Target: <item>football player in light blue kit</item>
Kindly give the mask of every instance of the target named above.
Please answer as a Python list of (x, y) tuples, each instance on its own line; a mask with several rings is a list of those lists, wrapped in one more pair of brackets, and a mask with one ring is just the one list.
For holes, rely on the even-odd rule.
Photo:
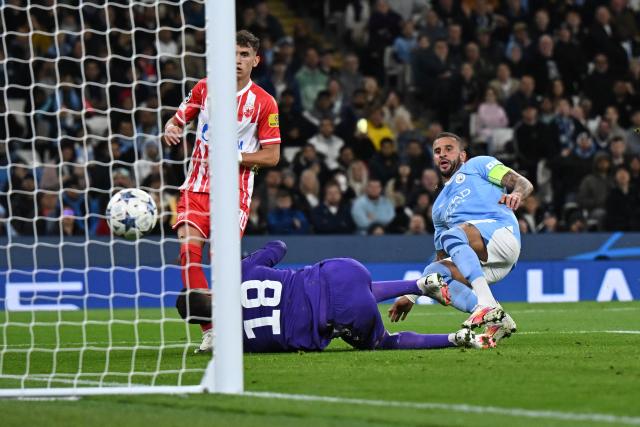
[[(468, 160), (461, 138), (445, 131), (437, 136), (433, 144), (433, 157), (443, 179), (444, 186), (433, 204), (432, 216), (435, 229), (434, 240), (436, 251), (436, 261), (426, 267), (422, 280), (429, 290), (428, 295), (445, 305), (451, 305), (471, 314), (462, 325), (470, 329), (486, 326), (485, 333), (497, 340), (510, 335), (516, 328), (515, 323), (495, 299), (488, 285), (502, 279), (511, 271), (517, 260), (520, 252), (520, 234), (517, 220), (513, 212), (533, 190), (533, 185), (525, 178), (491, 156), (479, 156)], [(393, 322), (404, 318), (415, 302), (415, 297), (406, 296), (400, 298), (388, 312)]]

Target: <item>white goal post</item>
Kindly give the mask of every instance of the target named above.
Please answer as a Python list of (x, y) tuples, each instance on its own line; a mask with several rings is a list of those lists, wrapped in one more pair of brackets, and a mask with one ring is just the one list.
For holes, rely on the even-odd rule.
[[(240, 294), (240, 243), (238, 209), (238, 181), (235, 58), (235, 0), (88, 0), (20, 1), (6, 0), (1, 8), (0, 79), (3, 85), (0, 95), (0, 181), (0, 397), (42, 397), (119, 394), (243, 393), (244, 389)], [(178, 239), (171, 229), (179, 187), (188, 167), (193, 131), (178, 148), (163, 147), (160, 136), (164, 124), (206, 69), (209, 87), (210, 127), (217, 142), (209, 152), (211, 192), (211, 266), (204, 265), (215, 296), (212, 321), (215, 326), (214, 358), (192, 354), (202, 338), (198, 326), (186, 324), (178, 315), (174, 305), (182, 287)], [(159, 210), (159, 225), (154, 233), (132, 242), (113, 236), (105, 226), (104, 203), (116, 189), (137, 186), (153, 195)]]

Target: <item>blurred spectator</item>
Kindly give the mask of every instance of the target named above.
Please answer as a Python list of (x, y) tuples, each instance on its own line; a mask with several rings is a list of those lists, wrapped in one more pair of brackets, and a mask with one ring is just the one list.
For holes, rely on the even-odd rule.
[(558, 226), (558, 219), (554, 213), (550, 211), (546, 211), (543, 215), (543, 219), (538, 233), (551, 233), (559, 231)]
[(383, 186), (395, 175), (397, 168), (399, 159), (395, 148), (395, 144), (392, 139), (384, 138), (380, 144), (380, 151), (373, 155), (369, 162), (369, 169), (371, 176), (381, 181)]
[(511, 71), (513, 77), (520, 79), (528, 72), (527, 68), (527, 64), (523, 56), (523, 49), (518, 45), (514, 45), (509, 49), (507, 49), (507, 63)]
[(608, 108), (615, 107), (619, 115), (619, 123), (621, 127), (627, 128), (630, 124), (631, 117), (634, 111), (638, 109), (639, 105), (637, 96), (633, 96), (633, 87), (627, 82), (622, 80), (618, 80), (614, 82), (613, 90), (614, 96), (614, 104)]
[(385, 226), (393, 220), (395, 213), (393, 203), (382, 194), (382, 185), (380, 181), (376, 179), (370, 179), (367, 184), (366, 193), (356, 199), (353, 204), (351, 211), (353, 219), (359, 231), (362, 233), (366, 232), (373, 223)]
[(364, 194), (368, 185), (369, 179), (369, 173), (366, 165), (362, 160), (357, 160), (352, 163), (347, 172), (347, 176), (349, 185), (354, 192), (357, 198), (358, 197)]
[(341, 189), (338, 184), (334, 182), (328, 182), (324, 189), (324, 201), (314, 208), (311, 213), (311, 219), (315, 232), (319, 234), (351, 234), (355, 229), (355, 225), (351, 216), (349, 204), (343, 202)]
[(273, 63), (265, 77), (259, 81), (259, 85), (276, 99), (277, 103), (282, 103), (284, 94), (289, 90), (292, 94), (297, 104), (299, 101), (298, 89), (294, 80), (287, 76), (287, 67), (285, 63), (278, 60)]
[(532, 105), (528, 105), (523, 109), (522, 119), (516, 126), (514, 132), (514, 147), (519, 168), (535, 186), (537, 179), (538, 162), (545, 158), (551, 158), (555, 152), (557, 145), (557, 137), (552, 128), (538, 120), (538, 113), (536, 107)]
[(598, 53), (594, 59), (594, 67), (592, 72), (586, 77), (584, 84), (584, 89), (585, 93), (592, 103), (591, 117), (603, 114), (606, 106), (613, 102), (613, 85), (614, 79), (609, 69), (609, 60), (604, 54)]
[(579, 206), (587, 212), (587, 216), (588, 222), (594, 225), (598, 230), (602, 229), (603, 220), (606, 212), (606, 202), (611, 184), (609, 174), (611, 166), (611, 161), (609, 155), (599, 151), (594, 158), (593, 172), (588, 175), (581, 181), (578, 192), (577, 199)]
[(554, 51), (554, 41), (549, 35), (544, 34), (538, 39), (537, 46), (537, 52), (533, 57), (531, 63), (531, 73), (535, 80), (536, 89), (539, 94), (544, 94), (550, 91), (551, 87), (551, 83), (554, 79), (562, 79), (560, 62), (561, 58)]
[(587, 132), (583, 132), (577, 136), (576, 147), (571, 151), (563, 150), (560, 156), (552, 159), (553, 189), (556, 207), (556, 211), (561, 212), (566, 204), (571, 204), (576, 202), (576, 197), (579, 185), (584, 177), (590, 173), (593, 167), (593, 160), (596, 150), (593, 140)]
[(303, 117), (306, 121), (305, 125), (308, 129), (312, 129), (314, 134), (319, 130), (320, 124), (323, 119), (330, 119), (334, 125), (338, 125), (340, 120), (339, 116), (335, 114), (332, 105), (331, 94), (326, 90), (322, 90), (318, 92), (312, 109), (303, 111)]
[(423, 170), (432, 166), (432, 160), (429, 155), (425, 153), (423, 144), (417, 140), (411, 140), (407, 145), (406, 149), (402, 157), (404, 161), (406, 161), (411, 171), (411, 176), (413, 180), (418, 180), (422, 177)]
[(411, 201), (415, 201), (418, 195), (424, 192), (428, 193), (432, 200), (435, 200), (437, 191), (440, 184), (440, 177), (434, 168), (423, 169), (421, 176), (418, 186), (415, 188), (414, 193), (411, 197)]
[(409, 227), (406, 234), (413, 235), (422, 235), (427, 233), (426, 222), (423, 216), (418, 214), (413, 214), (410, 218)]
[(638, 192), (639, 189), (631, 184), (629, 171), (625, 167), (621, 167), (616, 170), (614, 177), (614, 185), (606, 199), (606, 206), (605, 229), (609, 231), (636, 231), (640, 230), (640, 198)]
[(329, 77), (320, 70), (319, 65), (320, 60), (318, 52), (314, 47), (308, 47), (305, 53), (303, 67), (296, 73), (295, 78), (300, 91), (302, 106), (304, 110), (308, 111), (312, 110), (318, 96), (319, 92), (325, 89)]
[(573, 94), (578, 91), (580, 82), (583, 80), (587, 70), (587, 61), (585, 57), (584, 51), (578, 41), (572, 36), (571, 27), (567, 24), (561, 26), (558, 32), (558, 38), (553, 49), (554, 53), (554, 57), (559, 59), (558, 65), (562, 80), (569, 93)]
[(348, 0), (345, 10), (345, 27), (347, 30), (347, 37), (350, 42), (358, 48), (362, 48), (368, 43), (368, 35), (367, 28), (371, 14), (370, 6), (368, 0)]
[(535, 90), (535, 81), (533, 77), (529, 75), (523, 75), (520, 81), (520, 85), (517, 91), (510, 96), (507, 100), (505, 107), (507, 114), (510, 123), (515, 125), (521, 118), (523, 110), (528, 106), (532, 106), (537, 107), (537, 98), (534, 92)]
[(517, 91), (520, 86), (520, 80), (511, 77), (511, 70), (508, 63), (502, 62), (496, 70), (496, 78), (489, 82), (489, 86), (496, 93), (497, 99), (503, 106), (507, 100)]
[(64, 236), (83, 235), (82, 230), (76, 227), (76, 214), (74, 210), (66, 206), (62, 211), (61, 225), (62, 227), (62, 233)]
[(414, 27), (414, 23), (410, 20), (402, 22), (401, 33), (398, 37), (396, 37), (393, 43), (393, 53), (397, 61), (403, 64), (407, 64), (410, 63), (412, 50), (413, 51), (417, 44), (417, 34)]
[(640, 155), (635, 154), (630, 157), (629, 164), (629, 170), (631, 178), (631, 185), (636, 188), (640, 190)]
[(369, 108), (373, 108), (381, 106), (384, 102), (384, 95), (382, 90), (378, 82), (374, 77), (370, 76), (365, 76), (363, 79), (363, 87), (365, 94), (366, 101)]
[(335, 117), (339, 118), (347, 102), (347, 97), (342, 87), (340, 80), (336, 77), (331, 77), (327, 84), (327, 91), (329, 92), (331, 101), (332, 109), (334, 116)]
[[(481, 141), (491, 145), (491, 140), (494, 129), (506, 128), (508, 125), (508, 119), (506, 113), (500, 104), (497, 103), (497, 98), (495, 90), (492, 87), (485, 89), (484, 100), (479, 106), (477, 115), (476, 130), (477, 133), (473, 136)], [(493, 152), (493, 150), (488, 151)]]
[(611, 69), (614, 74), (619, 75), (628, 67), (628, 59), (627, 54), (621, 45), (618, 30), (611, 20), (611, 14), (609, 10), (606, 6), (601, 6), (597, 8), (592, 25), (589, 31), (589, 40), (591, 44), (591, 51), (594, 53), (602, 52), (608, 58), (611, 63)]
[(387, 94), (386, 99), (382, 108), (383, 111), (384, 121), (396, 135), (398, 133), (396, 127), (398, 120), (405, 122), (409, 128), (413, 128), (411, 113), (402, 102), (401, 98), (397, 91), (391, 89)]
[(341, 83), (346, 96), (347, 102), (349, 102), (354, 94), (355, 90), (363, 87), (363, 78), (364, 78), (359, 69), (360, 63), (358, 56), (354, 53), (350, 52), (345, 55), (342, 69), (338, 77)]
[(332, 120), (328, 118), (324, 118), (320, 121), (319, 132), (309, 139), (309, 144), (313, 145), (318, 153), (322, 154), (329, 169), (335, 169), (339, 167), (338, 158), (340, 154), (340, 151), (344, 145), (344, 141), (339, 137), (334, 134), (334, 125)]
[(633, 154), (640, 154), (640, 110), (637, 110), (632, 114), (631, 119), (631, 125), (627, 131), (626, 135), (626, 139), (628, 143), (629, 152)]
[(402, 204), (407, 206), (410, 197), (415, 187), (415, 181), (411, 174), (411, 169), (406, 162), (401, 162), (398, 166), (395, 175), (387, 183), (385, 187), (384, 193), (387, 198), (394, 200), (396, 200), (399, 196), (402, 197)]
[(622, 166), (628, 165), (628, 160), (629, 155), (627, 151), (627, 145), (624, 137), (620, 136), (614, 136), (611, 140), (609, 146), (609, 150), (611, 157), (611, 164), (612, 168), (616, 168)]
[(245, 232), (246, 235), (261, 235), (266, 234), (267, 230), (267, 221), (262, 204), (262, 200), (259, 194), (254, 194), (252, 197), (249, 215)]
[(159, 146), (159, 142), (151, 140), (147, 140), (142, 147), (141, 158), (135, 162), (136, 180), (139, 186), (148, 177), (153, 174), (160, 175), (160, 167), (162, 159), (161, 154), (161, 150)]
[(275, 209), (278, 192), (283, 180), (283, 174), (281, 170), (277, 169), (270, 169), (265, 172), (264, 180), (257, 186), (255, 193), (259, 195), (263, 208), (263, 212), (269, 212)]
[(325, 181), (328, 174), (328, 170), (324, 160), (324, 156), (318, 153), (314, 145), (307, 143), (295, 156), (292, 163), (292, 168), (296, 176), (300, 176), (305, 169), (312, 169), (316, 173), (321, 182)]
[(301, 147), (305, 143), (307, 136), (311, 131), (299, 108), (296, 105), (296, 96), (292, 90), (287, 89), (281, 93), (281, 101), (278, 106), (279, 110), (279, 121), (281, 134), (288, 147)]
[(9, 216), (10, 214), (10, 227), (21, 235), (34, 236), (37, 231), (35, 227), (33, 219), (36, 215), (35, 184), (35, 180), (31, 171), (21, 167), (13, 167), (11, 181), (12, 181), (11, 190), (9, 195), (10, 205)]
[(320, 201), (320, 184), (316, 172), (311, 169), (306, 169), (300, 174), (299, 186), (298, 190), (302, 198), (303, 205), (300, 207), (306, 215), (310, 214), (311, 210), (319, 205)]
[(382, 224), (376, 223), (372, 223), (366, 231), (366, 234), (370, 236), (376, 236), (385, 235), (385, 228)]
[(368, 117), (366, 129), (366, 134), (376, 151), (380, 151), (382, 141), (386, 139), (395, 139), (395, 136), (389, 126), (384, 122), (384, 113), (382, 107), (374, 107)]
[(262, 39), (267, 36), (272, 40), (277, 41), (286, 35), (285, 34), (280, 21), (275, 16), (270, 13), (268, 3), (267, 1), (261, 0), (255, 4), (255, 20), (252, 28), (255, 35)]
[(571, 151), (575, 146), (575, 142), (577, 135), (588, 131), (581, 123), (571, 115), (571, 106), (568, 100), (562, 99), (558, 101), (554, 122), (555, 126), (558, 132), (558, 138), (561, 150), (567, 150)]
[(468, 135), (468, 126), (471, 113), (476, 111), (482, 97), (482, 85), (477, 77), (473, 68), (470, 64), (465, 62), (461, 65), (460, 74), (456, 76), (454, 86), (457, 93), (453, 95), (454, 101), (452, 107), (454, 112), (452, 121), (449, 123), (452, 128), (460, 129), (458, 132), (464, 135)]
[(267, 219), (269, 233), (286, 235), (297, 234), (307, 234), (309, 231), (309, 223), (303, 212), (294, 208), (291, 194), (285, 190), (280, 190), (277, 195), (276, 200), (276, 208), (269, 212)]
[(388, 0), (375, 0), (373, 8), (368, 24), (368, 30), (369, 34), (368, 41), (368, 56), (369, 68), (372, 72), (379, 80), (383, 80), (383, 57), (385, 48), (392, 45), (394, 41), (401, 33), (401, 27), (402, 17), (391, 8)]
[(418, 20), (416, 26), (419, 33), (425, 37), (427, 45), (432, 44), (437, 40), (446, 38), (447, 31), (445, 26), (440, 19), (436, 11), (432, 8), (424, 8), (421, 16)]

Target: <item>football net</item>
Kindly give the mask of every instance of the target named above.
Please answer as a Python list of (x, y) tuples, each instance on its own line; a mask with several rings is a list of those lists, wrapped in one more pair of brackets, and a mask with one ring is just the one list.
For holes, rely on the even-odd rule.
[[(94, 0), (6, 1), (1, 9), (0, 80), (4, 81), (0, 101), (0, 148), (0, 233), (0, 395), (41, 394), (96, 392), (172, 392), (199, 391), (210, 358), (192, 356), (202, 336), (197, 325), (187, 325), (175, 311), (175, 299), (182, 287), (178, 242), (170, 226), (175, 220), (178, 189), (185, 177), (194, 136), (190, 131), (180, 146), (168, 147), (160, 141), (162, 127), (194, 84), (205, 75), (205, 0), (114, 1)], [(105, 207), (112, 195), (122, 188), (139, 188), (152, 195), (158, 208), (158, 223), (152, 233), (133, 242), (113, 236), (106, 224)]]

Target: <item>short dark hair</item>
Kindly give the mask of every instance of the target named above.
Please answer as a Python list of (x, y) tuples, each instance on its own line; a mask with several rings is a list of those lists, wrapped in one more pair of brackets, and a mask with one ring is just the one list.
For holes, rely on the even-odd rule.
[(256, 52), (258, 52), (260, 45), (260, 39), (252, 33), (246, 30), (241, 30), (236, 33), (236, 45), (243, 47), (251, 47)]
[(437, 134), (433, 141), (434, 144), (438, 139), (445, 138), (451, 138), (455, 140), (459, 145), (460, 149), (464, 149), (464, 142), (460, 136), (451, 132), (439, 132), (441, 133)]

